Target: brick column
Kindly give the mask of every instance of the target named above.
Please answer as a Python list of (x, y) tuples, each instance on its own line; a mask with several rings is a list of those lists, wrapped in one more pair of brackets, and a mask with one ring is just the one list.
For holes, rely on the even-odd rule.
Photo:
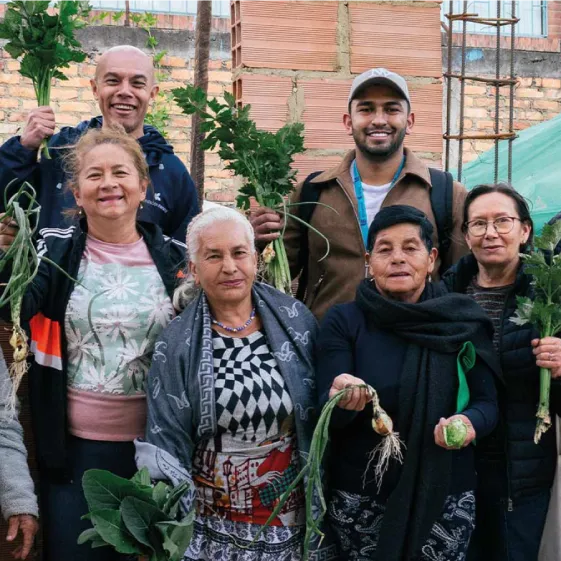
[(337, 163), (346, 150), (354, 145), (342, 126), (342, 116), (346, 109), (348, 93), (353, 77), (372, 67), (383, 66), (405, 76), (409, 84), (416, 121), (414, 132), (405, 143), (425, 159), (440, 162), (442, 147), (442, 62), (439, 3), (426, 1), (390, 2), (329, 2), (234, 0), (231, 5), (233, 81), (235, 94), (239, 102), (252, 104), (252, 116), (260, 127), (275, 131), (288, 121), (304, 121), (307, 152), (296, 160), (300, 179), (311, 171), (325, 169)]

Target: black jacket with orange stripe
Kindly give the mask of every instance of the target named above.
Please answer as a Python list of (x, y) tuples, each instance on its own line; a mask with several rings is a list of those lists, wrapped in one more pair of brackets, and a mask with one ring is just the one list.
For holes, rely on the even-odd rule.
[[(42, 476), (46, 476), (53, 481), (64, 481), (67, 477), (66, 443), (67, 439), (67, 344), (64, 326), (65, 312), (74, 287), (85, 246), (87, 230), (86, 222), (84, 218), (77, 224), (66, 229), (47, 228), (41, 229), (37, 247), (38, 254), (54, 262), (60, 269), (45, 261), (41, 261), (37, 275), (25, 293), (21, 313), (22, 324), (29, 322), (31, 334), (30, 348), (33, 353), (29, 373), (29, 393), (37, 459)], [(185, 245), (164, 235), (158, 226), (145, 222), (138, 222), (137, 226), (145, 242), (170, 297), (172, 297), (179, 276), (184, 267), (186, 251)], [(9, 314), (7, 307), (2, 310), (2, 315)]]

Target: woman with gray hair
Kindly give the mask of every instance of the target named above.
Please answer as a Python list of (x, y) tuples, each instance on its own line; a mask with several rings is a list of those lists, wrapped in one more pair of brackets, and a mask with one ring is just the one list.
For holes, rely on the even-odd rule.
[[(196, 501), (196, 517), (193, 537), (185, 558), (195, 560), (295, 561), (300, 559), (305, 529), (305, 504), (303, 487), (298, 487), (269, 527), (263, 528), (281, 496), (300, 471), (311, 441), (315, 408), (312, 347), (317, 327), (314, 317), (301, 303), (269, 286), (256, 282), (257, 264), (253, 231), (247, 219), (235, 210), (221, 206), (200, 214), (190, 224), (187, 235), (189, 276), (177, 294), (176, 303), (183, 302), (187, 307), (168, 327), (157, 344), (148, 378), (148, 418), (145, 442), (137, 442), (137, 464), (149, 467), (153, 479), (169, 479), (175, 484), (191, 478), (197, 493), (184, 502), (187, 509)], [(323, 545), (322, 559), (336, 559), (332, 547)]]

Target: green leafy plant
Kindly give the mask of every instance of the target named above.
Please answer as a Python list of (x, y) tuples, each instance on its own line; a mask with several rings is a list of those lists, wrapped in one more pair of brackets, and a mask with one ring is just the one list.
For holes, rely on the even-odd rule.
[[(561, 239), (561, 220), (554, 224), (544, 226), (541, 235), (536, 237), (534, 243), (534, 248), (529, 254), (520, 254), (525, 266), (525, 272), (533, 276), (534, 297), (517, 297), (517, 310), (511, 321), (517, 325), (534, 324), (538, 330), (541, 338), (554, 336), (561, 331), (561, 255), (554, 255), (555, 248)], [(537, 445), (543, 434), (551, 427), (551, 418), (549, 409), (550, 397), (551, 375), (550, 369), (540, 368), (540, 397), (537, 415), (537, 422), (534, 440)]]
[[(155, 77), (158, 82), (164, 81), (169, 75), (163, 70), (162, 63), (163, 58), (167, 54), (168, 50), (158, 50), (159, 41), (153, 33), (153, 29), (157, 23), (157, 17), (151, 13), (146, 12), (131, 14), (131, 20), (133, 24), (142, 29), (147, 33), (146, 47), (152, 51), (153, 62), (155, 70)], [(160, 90), (156, 96), (145, 118), (146, 123), (154, 127), (166, 138), (168, 137), (167, 130), (171, 121), (171, 106), (173, 99), (171, 92)]]
[[(0, 38), (8, 40), (4, 48), (13, 59), (21, 59), (20, 74), (32, 80), (39, 107), (50, 104), (51, 87), (53, 79), (68, 80), (61, 70), (69, 67), (71, 62), (83, 62), (87, 54), (81, 49), (81, 45), (74, 33), (86, 25), (85, 19), (90, 11), (90, 3), (79, 1), (61, 1), (56, 4), (54, 14), (49, 13), (50, 2), (46, 1), (8, 1), (4, 19), (0, 24)], [(45, 156), (49, 157), (44, 141)]]
[[(224, 104), (215, 98), (209, 99), (202, 89), (189, 85), (172, 90), (176, 102), (186, 115), (197, 114), (201, 120), (201, 131), (207, 134), (202, 146), (203, 150), (212, 150), (217, 147), (220, 158), (226, 163), (225, 167), (245, 180), (236, 200), (238, 207), (245, 210), (250, 209), (250, 198), (255, 198), (259, 205), (273, 209), (285, 216), (289, 216), (313, 230), (325, 240), (327, 249), (325, 257), (329, 251), (329, 243), (326, 237), (308, 224), (289, 212), (288, 208), (299, 204), (287, 204), (286, 199), (293, 189), (296, 172), (291, 166), (295, 154), (304, 152), (303, 123), (288, 123), (274, 133), (259, 129), (249, 115), (251, 106), (237, 107), (234, 95), (224, 92)], [(280, 290), (289, 294), (291, 288), (291, 275), (282, 236), (268, 245), (263, 254), (265, 279)]]
[(130, 480), (119, 477), (105, 470), (89, 470), (84, 473), (82, 484), (90, 512), (83, 518), (91, 520), (93, 527), (83, 532), (78, 539), (79, 544), (91, 543), (92, 548), (110, 546), (118, 553), (145, 556), (151, 561), (181, 561), (192, 537), (194, 517), (194, 509), (178, 521), (180, 499), (190, 489), (191, 483), (187, 481), (175, 487), (159, 482), (152, 486), (147, 468), (142, 468)]

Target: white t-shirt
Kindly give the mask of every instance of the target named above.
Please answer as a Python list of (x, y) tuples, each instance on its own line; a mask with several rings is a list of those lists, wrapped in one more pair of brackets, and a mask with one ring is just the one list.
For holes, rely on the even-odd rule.
[(371, 185), (364, 183), (362, 183), (363, 192), (367, 216), (368, 224), (369, 226), (379, 211), (385, 198), (391, 189), (392, 185), (391, 182), (383, 185)]

